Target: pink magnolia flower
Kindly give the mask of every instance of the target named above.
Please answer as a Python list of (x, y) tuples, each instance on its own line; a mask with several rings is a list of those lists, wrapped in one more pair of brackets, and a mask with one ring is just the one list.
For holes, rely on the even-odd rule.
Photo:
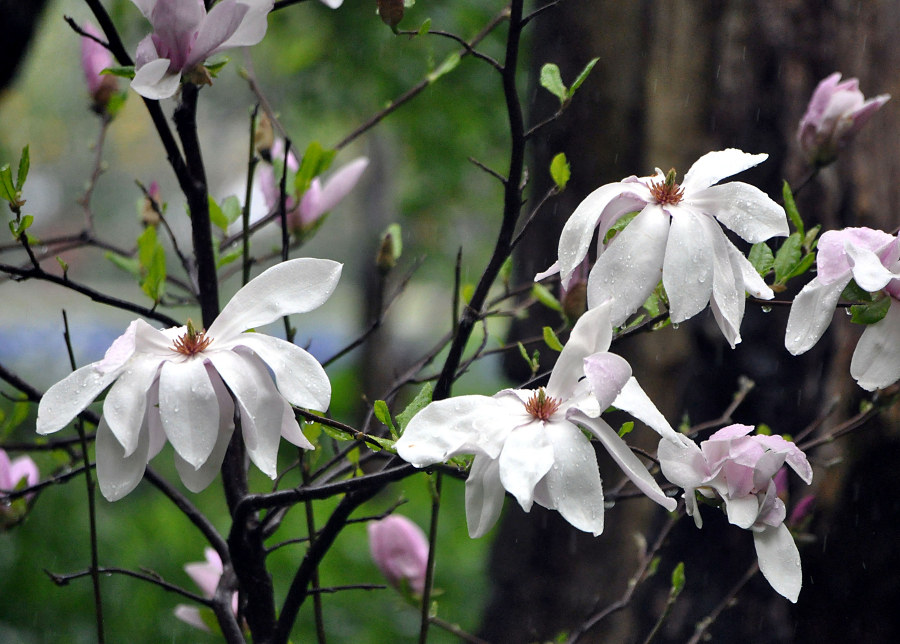
[(38, 483), (40, 477), (38, 468), (32, 459), (26, 455), (11, 460), (5, 451), (0, 448), (0, 491), (7, 492), (14, 491), (23, 480), (26, 486), (30, 487)]
[[(223, 572), (223, 564), (217, 552), (211, 546), (204, 549), (205, 561), (186, 564), (184, 569), (201, 591), (202, 595), (207, 598), (213, 598)], [(182, 621), (201, 630), (210, 631), (198, 608), (184, 604), (178, 604), (174, 610), (175, 616)], [(234, 592), (232, 596), (232, 610), (236, 616), (238, 612), (238, 593)]]
[(802, 354), (814, 346), (827, 329), (842, 291), (853, 279), (861, 289), (872, 293), (882, 292), (890, 299), (885, 317), (876, 323), (867, 325), (855, 349), (850, 366), (851, 375), (862, 388), (870, 391), (887, 386), (900, 379), (900, 241), (896, 236), (880, 231), (867, 228), (848, 228), (840, 231), (829, 231), (823, 234), (817, 246), (817, 275), (796, 296), (791, 307), (785, 338), (785, 347), (794, 355)]
[(421, 594), (424, 589), (429, 549), (425, 534), (418, 525), (402, 515), (393, 514), (377, 521), (370, 521), (367, 526), (370, 550), (374, 562), (391, 585), (403, 591), (404, 585), (417, 594)]
[(720, 429), (698, 447), (693, 443), (679, 443), (664, 439), (659, 442), (658, 456), (663, 474), (671, 482), (684, 489), (687, 514), (693, 517), (698, 528), (703, 527), (695, 492), (709, 498), (722, 498), (729, 523), (752, 531), (760, 569), (774, 589), (792, 602), (796, 602), (802, 583), (799, 553), (789, 530), (784, 524), (787, 509), (777, 494), (774, 476), (786, 463), (808, 484), (812, 479), (812, 470), (805, 455), (796, 445), (780, 436), (748, 435), (754, 427), (736, 424)]
[[(81, 61), (86, 83), (96, 109), (102, 111), (108, 103), (111, 97), (118, 89), (117, 79), (111, 75), (100, 75), (103, 70), (113, 66), (114, 62), (110, 53), (106, 48), (91, 38), (82, 37), (81, 46)], [(82, 24), (82, 29), (87, 33), (98, 38), (102, 39), (103, 37), (99, 30), (90, 22)]]
[(138, 44), (135, 60), (136, 73), (131, 85), (139, 94), (151, 99), (163, 99), (172, 96), (177, 89), (183, 74), (189, 74), (194, 82), (209, 83), (209, 75), (201, 66), (208, 57), (230, 48), (254, 45), (263, 39), (267, 26), (267, 16), (275, 0), (221, 0), (208, 13), (202, 0), (132, 0), (152, 25), (153, 31)]
[(841, 149), (845, 147), (872, 116), (877, 111), (891, 98), (889, 94), (883, 94), (867, 100), (858, 88), (858, 81), (855, 77), (840, 83), (841, 73), (835, 72), (820, 82), (814, 92), (798, 129), (798, 140), (802, 151), (810, 163), (820, 166), (828, 165), (836, 159)]

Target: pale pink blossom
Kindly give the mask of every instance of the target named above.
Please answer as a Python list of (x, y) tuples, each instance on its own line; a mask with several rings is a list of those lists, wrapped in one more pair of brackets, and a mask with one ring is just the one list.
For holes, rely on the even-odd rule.
[[(209, 547), (204, 549), (205, 561), (186, 564), (184, 569), (200, 590), (203, 596), (209, 599), (213, 598), (223, 572), (223, 566), (220, 556), (213, 548)], [(179, 603), (173, 611), (177, 618), (194, 627), (206, 631), (210, 630), (197, 607)], [(232, 610), (236, 616), (238, 612), (238, 593), (234, 592), (232, 596)]]
[(415, 593), (421, 594), (424, 589), (427, 567), (429, 548), (425, 534), (418, 525), (402, 515), (392, 514), (382, 519), (369, 522), (367, 526), (370, 549), (373, 561), (391, 585), (402, 590), (406, 586)]
[[(114, 62), (109, 50), (92, 38), (82, 37), (81, 44), (81, 61), (86, 83), (95, 106), (99, 110), (104, 109), (112, 96), (118, 89), (117, 80), (113, 75), (101, 75), (102, 71), (113, 66)], [(99, 39), (104, 38), (99, 30), (90, 22), (86, 22), (82, 26), (83, 31)]]
[(10, 459), (6, 452), (0, 448), (0, 491), (5, 492), (14, 491), (22, 481), (27, 488), (36, 485), (40, 478), (39, 471), (35, 463), (29, 456), (25, 455), (14, 459)]

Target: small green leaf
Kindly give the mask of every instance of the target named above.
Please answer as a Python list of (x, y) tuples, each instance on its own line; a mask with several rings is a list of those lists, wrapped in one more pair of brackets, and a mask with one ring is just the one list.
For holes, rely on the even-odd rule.
[(684, 562), (679, 562), (673, 570), (671, 577), (671, 596), (677, 596), (682, 591), (686, 580), (684, 570)]
[(209, 210), (210, 222), (223, 231), (226, 231), (229, 224), (229, 221), (220, 207), (216, 202), (212, 196), (208, 196)]
[(221, 70), (230, 62), (230, 58), (226, 56), (221, 60), (214, 63), (204, 65), (212, 78), (216, 78)]
[(106, 74), (128, 79), (133, 79), (135, 75), (135, 70), (134, 66), (113, 66), (100, 71), (101, 75), (106, 75)]
[(310, 186), (312, 179), (326, 171), (330, 166), (336, 154), (337, 150), (326, 150), (316, 141), (310, 143), (305, 152), (294, 182), (295, 190), (298, 195), (302, 195)]
[(634, 428), (634, 421), (628, 421), (623, 423), (618, 433), (619, 437), (622, 438), (631, 432)]
[(400, 434), (404, 430), (410, 420), (429, 403), (431, 402), (433, 393), (433, 384), (430, 382), (426, 382), (420, 391), (404, 410), (396, 416), (397, 423), (400, 429)]
[(595, 65), (599, 60), (599, 58), (594, 58), (588, 63), (575, 80), (568, 91), (568, 97), (571, 98), (575, 92), (582, 84), (585, 81)]
[(531, 294), (538, 302), (551, 309), (557, 311), (562, 312), (562, 306), (558, 300), (546, 287), (539, 283), (535, 283), (532, 287)]
[(431, 19), (427, 17), (418, 30), (416, 35), (421, 36), (425, 35), (430, 32), (431, 23)]
[(793, 278), (803, 274), (811, 267), (815, 260), (815, 255), (811, 253), (808, 253), (803, 256), (798, 264), (785, 276), (785, 280)]
[(243, 248), (239, 248), (227, 253), (219, 256), (216, 262), (216, 268), (218, 269), (223, 267), (235, 261), (241, 257), (243, 253)]
[(776, 282), (782, 283), (800, 262), (802, 241), (800, 234), (795, 232), (788, 237), (776, 254), (774, 259), (773, 266), (775, 270), (775, 274)]
[(864, 290), (856, 284), (855, 280), (851, 280), (841, 293), (841, 299), (848, 300), (854, 302), (873, 302), (875, 299), (875, 294), (869, 292)]
[(239, 200), (236, 196), (232, 195), (222, 201), (221, 208), (223, 213), (229, 224), (230, 224), (238, 220), (242, 214), (242, 207)]
[(761, 423), (756, 426), (756, 433), (760, 435), (772, 435), (772, 430), (769, 424)]
[(61, 257), (57, 256), (56, 260), (60, 266), (63, 272), (64, 277), (65, 276), (69, 268), (68, 264)]
[(752, 246), (747, 258), (751, 264), (762, 277), (766, 276), (774, 266), (774, 256), (770, 247), (763, 241)]
[(323, 432), (328, 436), (339, 441), (347, 441), (355, 439), (351, 434), (340, 429), (324, 424), (320, 424)]
[(138, 259), (125, 256), (109, 251), (103, 254), (105, 258), (122, 270), (127, 272), (136, 277), (140, 275), (140, 265)]
[(558, 153), (553, 159), (550, 165), (550, 174), (560, 191), (564, 190), (570, 178), (571, 174), (570, 166), (564, 153)]
[[(533, 372), (531, 373), (536, 373), (539, 367), (539, 363), (535, 361), (533, 357), (529, 355), (524, 345), (520, 341), (517, 344), (520, 354), (525, 361), (529, 365), (529, 369)], [(539, 357), (539, 355), (536, 351), (536, 357)]]
[(561, 78), (559, 67), (555, 64), (551, 63), (546, 63), (541, 69), (539, 81), (541, 85), (559, 99), (561, 105), (569, 98), (569, 93)]
[(812, 252), (815, 248), (817, 244), (817, 237), (821, 229), (822, 225), (817, 225), (812, 228), (806, 232), (804, 239), (803, 245), (804, 249), (808, 252)]
[(165, 252), (162, 246), (158, 241), (155, 227), (149, 225), (138, 238), (138, 258), (142, 277), (141, 288), (148, 296), (156, 302), (161, 298), (164, 288), (166, 275)]
[(783, 183), (782, 195), (784, 202), (784, 207), (787, 214), (801, 238), (805, 237), (805, 232), (804, 225), (796, 205), (791, 188), (786, 179)]
[(0, 169), (0, 197), (11, 203), (16, 203), (17, 199), (17, 192), (14, 185), (9, 164), (4, 164)]
[(854, 305), (850, 307), (851, 313), (851, 322), (858, 324), (869, 325), (879, 322), (886, 316), (890, 306), (891, 297), (884, 297), (870, 304), (866, 304)]
[(656, 574), (658, 568), (662, 558), (657, 556), (652, 558), (648, 567), (646, 577), (651, 577)]
[(443, 62), (427, 76), (428, 83), (433, 83), (442, 76), (452, 71), (459, 65), (461, 58), (458, 52), (453, 52), (445, 58)]
[(639, 211), (628, 213), (620, 217), (609, 229), (604, 238), (604, 243), (609, 242), (615, 235), (626, 227), (637, 215)]
[(661, 311), (659, 294), (654, 290), (647, 299), (642, 306), (648, 313), (652, 317), (656, 317), (660, 315)]
[(373, 406), (374, 416), (384, 425), (389, 428), (391, 434), (395, 439), (398, 437), (398, 433), (391, 417), (390, 411), (385, 400), (376, 400)]
[(27, 144), (23, 149), (19, 164), (16, 182), (16, 187), (17, 191), (21, 191), (29, 172), (30, 166), (30, 158), (29, 147)]
[(512, 276), (513, 262), (511, 255), (506, 258), (501, 266), (499, 273), (499, 276), (503, 284), (508, 285)]
[(552, 328), (548, 326), (543, 326), (543, 338), (548, 347), (553, 350), (559, 352), (563, 351), (563, 347)]
[(472, 283), (464, 283), (460, 290), (460, 296), (462, 300), (466, 303), (470, 303), (475, 290), (475, 285)]

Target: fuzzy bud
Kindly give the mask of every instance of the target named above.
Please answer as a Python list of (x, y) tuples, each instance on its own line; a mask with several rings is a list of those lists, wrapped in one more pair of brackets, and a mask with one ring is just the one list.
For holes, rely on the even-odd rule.
[(394, 514), (377, 521), (371, 521), (368, 525), (368, 532), (370, 549), (373, 560), (390, 584), (399, 589), (407, 588), (417, 594), (421, 594), (424, 589), (427, 567), (429, 547), (424, 532), (415, 523), (403, 516)]

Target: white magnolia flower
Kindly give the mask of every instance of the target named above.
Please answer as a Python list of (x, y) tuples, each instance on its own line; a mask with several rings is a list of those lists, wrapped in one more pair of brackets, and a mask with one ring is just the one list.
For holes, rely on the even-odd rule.
[(722, 498), (729, 523), (752, 531), (760, 569), (773, 588), (792, 602), (796, 602), (802, 585), (800, 556), (790, 531), (784, 524), (786, 513), (784, 503), (776, 496), (776, 485), (773, 478), (783, 465), (788, 464), (808, 485), (811, 481), (813, 473), (806, 456), (795, 444), (777, 435), (748, 435), (754, 427), (743, 425), (731, 425), (716, 432), (699, 447), (692, 442), (680, 444), (666, 440), (660, 441), (658, 455), (662, 472), (669, 481), (684, 489), (687, 514), (693, 517), (698, 528), (703, 527), (695, 492), (707, 498)]
[[(674, 170), (664, 175), (658, 168), (654, 177), (633, 177), (599, 187), (577, 207), (563, 229), (559, 243), (559, 259), (550, 269), (536, 276), (536, 280), (560, 272), (564, 287), (587, 253), (596, 227), (599, 235), (598, 257), (588, 279), (588, 307), (613, 298), (616, 303), (611, 323), (618, 327), (641, 306), (662, 278), (669, 299), (671, 320), (677, 323), (694, 316), (710, 304), (717, 323), (732, 347), (740, 341), (739, 327), (744, 313), (745, 291), (765, 300), (775, 296), (746, 258), (728, 239), (718, 224), (722, 224), (750, 243), (762, 242), (774, 236), (785, 236), (789, 233), (785, 210), (760, 190), (741, 181), (716, 185), (720, 180), (763, 162), (767, 154), (752, 155), (733, 148), (705, 154), (690, 168), (680, 185), (676, 183)], [(622, 215), (637, 211), (637, 216), (606, 245), (603, 238)]]
[(323, 368), (308, 352), (285, 340), (245, 330), (263, 326), (285, 315), (311, 311), (326, 301), (336, 286), (342, 266), (330, 260), (302, 258), (278, 264), (259, 275), (238, 291), (205, 332), (189, 326), (157, 330), (142, 320), (135, 320), (107, 351), (103, 359), (79, 369), (51, 387), (40, 400), (36, 432), (47, 435), (63, 428), (109, 386), (96, 436), (97, 475), (102, 493), (111, 501), (125, 496), (140, 482), (147, 464), (168, 440), (175, 449), (175, 464), (185, 486), (194, 492), (203, 489), (212, 481), (221, 465), (234, 427), (235, 403), (240, 414), (242, 435), (250, 458), (266, 475), (275, 478), (277, 452), (281, 437), (304, 449), (313, 449), (297, 423), (290, 405), (324, 411), (330, 403), (331, 387)]
[(796, 296), (791, 307), (785, 338), (785, 346), (794, 355), (802, 354), (814, 346), (828, 327), (841, 294), (853, 278), (860, 288), (871, 293), (882, 291), (889, 300), (887, 314), (880, 321), (866, 326), (851, 359), (850, 373), (861, 387), (870, 391), (887, 386), (900, 379), (900, 241), (896, 236), (880, 231), (867, 228), (848, 228), (840, 231), (829, 231), (823, 234), (817, 246), (817, 275)]
[(594, 448), (580, 428), (589, 430), (642, 492), (670, 511), (676, 507), (673, 499), (666, 497), (646, 468), (614, 430), (598, 416), (611, 404), (639, 418), (663, 435), (680, 440), (631, 375), (631, 368), (623, 358), (607, 352), (612, 337), (609, 303), (584, 314), (577, 323), (552, 372), (546, 389), (506, 389), (492, 397), (469, 395), (433, 402), (420, 411), (409, 423), (396, 446), (399, 456), (420, 468), (463, 454), (476, 455), (466, 484), (466, 512), (470, 536), (481, 537), (495, 524), (504, 502), (504, 489), (512, 494), (527, 513), (535, 502), (549, 509), (555, 509), (576, 528), (597, 535), (603, 531), (604, 516), (603, 493)]

